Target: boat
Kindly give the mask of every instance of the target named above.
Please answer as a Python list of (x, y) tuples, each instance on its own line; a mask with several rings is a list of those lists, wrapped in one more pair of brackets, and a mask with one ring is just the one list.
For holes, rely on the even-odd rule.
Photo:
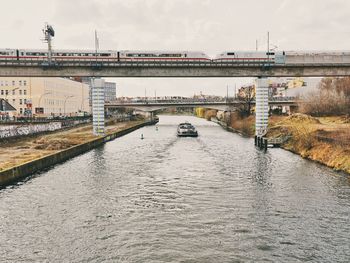
[(177, 136), (180, 137), (197, 137), (198, 135), (198, 133), (196, 129), (191, 123), (185, 122), (186, 123), (181, 123), (178, 125), (177, 132)]

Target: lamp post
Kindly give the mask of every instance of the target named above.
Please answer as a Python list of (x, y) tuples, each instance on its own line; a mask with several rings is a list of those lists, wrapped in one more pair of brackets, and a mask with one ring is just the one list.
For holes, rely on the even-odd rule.
[(38, 107), (40, 108), (40, 105), (42, 97), (49, 94), (52, 94), (52, 92), (47, 92), (43, 94), (39, 97)]
[[(43, 96), (50, 94), (52, 94), (52, 92), (46, 92), (42, 94), (39, 98), (38, 105), (38, 109), (40, 109), (41, 100)], [(43, 112), (44, 114), (44, 111)]]
[(66, 96), (64, 102), (64, 116), (66, 116), (66, 103), (68, 99), (74, 97), (74, 95), (68, 95), (70, 96)]

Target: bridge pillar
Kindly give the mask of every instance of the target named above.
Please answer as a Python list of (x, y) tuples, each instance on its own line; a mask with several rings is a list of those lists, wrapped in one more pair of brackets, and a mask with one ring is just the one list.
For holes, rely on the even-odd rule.
[(93, 126), (93, 134), (98, 136), (99, 135), (104, 135), (105, 130), (104, 109), (105, 96), (104, 93), (104, 80), (100, 79), (92, 79), (91, 81), (92, 95), (92, 104)]
[(256, 92), (256, 104), (255, 108), (256, 116), (256, 122), (255, 126), (256, 130), (256, 136), (262, 137), (266, 135), (268, 126), (268, 113), (269, 109), (268, 100), (268, 79), (266, 78), (259, 78), (257, 79)]

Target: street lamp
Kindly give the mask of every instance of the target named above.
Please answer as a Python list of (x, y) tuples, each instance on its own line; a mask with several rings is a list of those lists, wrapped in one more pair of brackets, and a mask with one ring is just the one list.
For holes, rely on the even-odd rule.
[(39, 98), (38, 105), (38, 109), (42, 108), (40, 106), (42, 97), (49, 94), (52, 94), (52, 92), (46, 92), (42, 94)]
[(66, 116), (66, 101), (70, 98), (74, 97), (74, 95), (68, 95), (70, 96), (66, 96), (64, 102), (64, 116)]
[(52, 94), (52, 92), (47, 92), (43, 94), (39, 97), (38, 107), (40, 108), (40, 106), (41, 100), (44, 95)]

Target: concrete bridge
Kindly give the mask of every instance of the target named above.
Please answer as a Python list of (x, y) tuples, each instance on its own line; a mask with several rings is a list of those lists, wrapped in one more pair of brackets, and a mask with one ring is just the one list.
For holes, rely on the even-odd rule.
[(34, 59), (30, 60), (0, 60), (0, 77), (71, 77), (75, 76), (84, 77), (333, 77), (350, 76), (350, 63), (318, 63), (312, 64), (308, 63), (304, 64), (275, 64), (253, 63), (240, 63), (196, 62), (166, 62), (146, 61), (128, 62), (106, 61), (87, 61), (79, 60), (54, 62), (50, 64), (37, 60)]
[[(136, 61), (124, 62), (112, 60), (100, 61), (73, 59), (48, 62), (36, 59), (17, 60), (11, 59), (2, 59), (0, 62), (0, 76), (5, 77), (73, 77), (71, 76), (88, 77), (202, 77), (258, 77), (256, 88), (256, 135), (261, 137), (267, 133), (269, 101), (268, 100), (268, 77), (335, 77), (350, 76), (350, 63), (340, 62), (335, 63), (321, 62), (302, 63), (298, 60), (297, 62), (280, 64), (267, 63), (237, 63), (227, 62), (223, 63), (211, 61), (203, 62), (182, 62), (178, 61), (174, 62), (164, 61)], [(92, 91), (94, 126), (94, 133), (99, 134), (104, 132), (104, 115), (103, 86), (95, 79)], [(230, 107), (226, 104), (217, 105), (218, 104), (204, 105), (212, 108)], [(169, 107), (169, 105), (153, 105), (154, 109), (165, 107)], [(183, 107), (195, 104), (184, 104)], [(202, 103), (195, 106), (204, 106)], [(142, 108), (146, 108), (143, 104)], [(148, 109), (151, 109), (149, 104)], [(107, 108), (114, 105), (107, 106)]]
[[(105, 104), (105, 108), (110, 109), (125, 108), (129, 108), (141, 111), (148, 112), (152, 112), (172, 107), (181, 108), (203, 107), (204, 108), (213, 109), (223, 111), (232, 111), (241, 105), (247, 104), (247, 102), (245, 101), (233, 98), (225, 99), (208, 100), (204, 99), (189, 99), (171, 100), (155, 100), (153, 99), (127, 102), (123, 101), (118, 101), (107, 103)], [(298, 106), (298, 101), (293, 97), (277, 97), (269, 99), (269, 106)], [(248, 102), (252, 105), (256, 104), (255, 100)]]

